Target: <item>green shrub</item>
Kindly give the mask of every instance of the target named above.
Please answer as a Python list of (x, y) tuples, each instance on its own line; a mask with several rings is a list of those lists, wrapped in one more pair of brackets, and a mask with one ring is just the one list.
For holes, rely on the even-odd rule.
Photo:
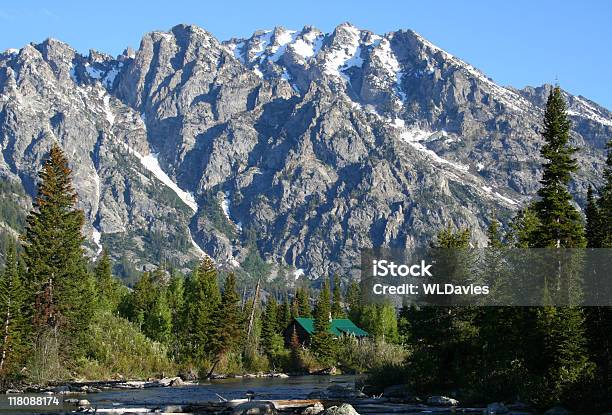
[(401, 366), (409, 355), (409, 353), (404, 346), (385, 342), (381, 340), (369, 339), (368, 338), (359, 340), (352, 336), (342, 336), (339, 340), (339, 351), (338, 355), (340, 366), (347, 370), (354, 371), (360, 373), (369, 372), (382, 367), (397, 366)]
[(90, 379), (103, 379), (112, 378), (120, 375), (126, 378), (136, 378), (140, 379), (170, 374), (176, 372), (176, 367), (167, 357), (165, 347), (160, 344), (149, 339), (140, 332), (136, 325), (123, 318), (103, 311), (95, 316), (90, 328), (90, 341), (88, 349), (87, 359), (82, 360), (79, 364), (78, 372), (80, 376)]

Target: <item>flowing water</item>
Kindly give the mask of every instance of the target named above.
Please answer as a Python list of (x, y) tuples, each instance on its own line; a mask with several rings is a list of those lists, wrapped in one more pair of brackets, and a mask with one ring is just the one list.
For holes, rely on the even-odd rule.
[(304, 399), (313, 391), (327, 389), (331, 384), (354, 385), (356, 376), (301, 376), (285, 378), (251, 378), (214, 380), (204, 383), (176, 387), (123, 390), (112, 390), (89, 394), (83, 397), (91, 402), (92, 407), (104, 408), (121, 407), (141, 407), (154, 408), (167, 405), (201, 404), (208, 401), (219, 401), (219, 395), (226, 399), (236, 399), (245, 398), (247, 391), (253, 391), (256, 399)]

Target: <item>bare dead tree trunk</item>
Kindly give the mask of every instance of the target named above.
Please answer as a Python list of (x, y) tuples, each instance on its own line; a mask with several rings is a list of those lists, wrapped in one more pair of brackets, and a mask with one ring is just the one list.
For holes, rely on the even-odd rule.
[(247, 339), (249, 339), (251, 334), (254, 322), (256, 306), (257, 305), (260, 292), (260, 279), (258, 279), (253, 300), (252, 309), (250, 314), (248, 327), (247, 332)]
[(9, 338), (9, 327), (11, 319), (11, 302), (12, 298), (11, 293), (12, 291), (13, 281), (11, 277), (8, 288), (8, 295), (6, 309), (6, 313), (5, 317), (3, 330), (4, 334), (2, 348), (2, 352), (0, 360), (0, 372), (4, 367), (7, 356), (7, 346)]

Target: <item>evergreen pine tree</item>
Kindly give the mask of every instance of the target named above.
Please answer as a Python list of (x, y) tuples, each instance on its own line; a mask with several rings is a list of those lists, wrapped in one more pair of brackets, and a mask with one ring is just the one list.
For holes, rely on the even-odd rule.
[(145, 332), (150, 338), (163, 344), (169, 344), (172, 336), (172, 314), (168, 304), (166, 291), (168, 290), (164, 287), (156, 287), (154, 300), (149, 313), (145, 319)]
[(167, 291), (167, 302), (171, 313), (172, 331), (170, 346), (173, 356), (180, 361), (182, 357), (181, 352), (181, 336), (184, 330), (182, 316), (182, 311), (184, 308), (184, 277), (172, 269), (170, 282)]
[(411, 314), (416, 311), (412, 306), (404, 302), (398, 315), (398, 321), (397, 323), (399, 340), (401, 344), (408, 345), (412, 340), (411, 335), (412, 331), (411, 326)]
[(210, 258), (206, 257), (192, 273), (185, 284), (185, 297), (182, 322), (183, 332), (182, 339), (185, 358), (196, 361), (200, 361), (211, 356), (210, 340), (213, 334), (214, 322), (214, 312), (220, 307), (221, 296), (217, 281), (217, 271), (214, 264)]
[[(533, 209), (538, 221), (537, 229), (530, 235), (531, 239), (529, 246), (539, 248), (577, 248), (586, 246), (581, 215), (571, 203), (572, 197), (568, 189), (571, 176), (578, 168), (573, 155), (578, 150), (569, 144), (570, 122), (567, 117), (566, 106), (559, 87), (555, 87), (550, 93), (545, 110), (543, 136), (545, 143), (541, 150), (541, 155), (546, 161), (543, 168), (542, 186), (538, 192), (540, 198), (534, 205)], [(586, 344), (583, 310), (577, 307), (544, 307), (533, 311), (526, 317), (535, 319), (538, 336), (535, 342), (526, 342), (525, 345), (536, 350), (526, 352), (528, 367), (540, 388), (534, 388), (534, 399), (543, 405), (557, 403), (567, 396), (568, 391), (587, 376), (591, 368), (585, 348)], [(556, 275), (557, 279), (564, 278), (564, 275)]]
[(27, 277), (35, 297), (35, 307), (34, 322), (38, 331), (50, 331), (56, 340), (62, 342), (60, 350), (65, 357), (82, 353), (87, 329), (93, 313), (92, 300), (94, 296), (92, 279), (87, 270), (87, 263), (82, 245), (84, 241), (81, 231), (84, 221), (84, 213), (76, 208), (77, 196), (71, 181), (71, 171), (64, 153), (57, 145), (53, 145), (39, 175), (38, 192), (33, 205), (33, 209), (28, 216), (25, 233), (22, 238), (24, 249), (24, 260), (27, 267)]
[(290, 310), (291, 314), (291, 318), (294, 318), (299, 317), (299, 303), (296, 295), (295, 294), (291, 300), (291, 306)]
[(332, 318), (336, 319), (345, 318), (345, 314), (342, 305), (342, 299), (340, 283), (340, 277), (336, 274), (333, 279), (333, 284), (332, 303), (331, 308)]
[(361, 293), (361, 289), (359, 283), (353, 279), (350, 284), (347, 290), (346, 298), (349, 310), (348, 314), (349, 318), (355, 323), (359, 325), (362, 308)]
[[(412, 343), (415, 347), (410, 368), (410, 376), (420, 380), (415, 387), (421, 391), (444, 390), (452, 390), (467, 384), (474, 384), (478, 381), (475, 372), (480, 362), (481, 356), (477, 346), (477, 328), (475, 324), (476, 311), (475, 307), (441, 306), (426, 306), (409, 313)], [(471, 235), (469, 229), (459, 230), (448, 228), (439, 232), (433, 246), (436, 251), (441, 248), (453, 254), (469, 247)], [(463, 273), (462, 263), (458, 261), (456, 269), (457, 274)], [(451, 260), (456, 256), (450, 255)]]
[(29, 332), (30, 325), (28, 320), (29, 310), (28, 298), (22, 270), (19, 265), (14, 246), (10, 246), (6, 254), (5, 269), (0, 276), (0, 320), (2, 324), (0, 336), (0, 379), (10, 378), (17, 374), (26, 357), (29, 344)]
[(589, 185), (587, 195), (587, 203), (585, 209), (586, 223), (585, 230), (585, 234), (587, 241), (587, 247), (592, 248), (600, 247), (602, 245), (601, 228), (602, 224), (601, 224), (599, 208), (598, 204), (594, 196), (592, 186)]
[(520, 209), (516, 216), (510, 224), (510, 228), (506, 238), (509, 242), (509, 245), (516, 248), (529, 248), (535, 239), (535, 235), (540, 225), (538, 217), (535, 212), (533, 204), (525, 209)]
[(600, 248), (612, 248), (612, 138), (607, 144), (608, 153), (607, 153), (606, 166), (604, 170), (604, 185), (600, 192), (600, 197), (597, 202), (600, 215), (600, 227), (599, 236), (601, 239)]
[(264, 352), (270, 356), (274, 355), (274, 338), (278, 331), (277, 308), (277, 304), (276, 300), (272, 295), (268, 299), (262, 319), (262, 329), (261, 334), (262, 344)]
[(314, 315), (314, 328), (315, 332), (311, 338), (311, 347), (320, 363), (329, 366), (334, 365), (336, 357), (336, 341), (331, 332), (331, 297), (328, 279), (324, 279), (315, 308)]
[(274, 362), (279, 354), (283, 349), (283, 338), (281, 334), (281, 327), (278, 320), (279, 312), (279, 308), (274, 297), (270, 297), (267, 304), (262, 320), (261, 341), (264, 351), (272, 360)]
[(540, 247), (572, 248), (584, 246), (584, 232), (581, 217), (577, 209), (571, 203), (572, 197), (567, 188), (572, 174), (579, 169), (573, 155), (578, 150), (569, 144), (571, 124), (567, 117), (566, 105), (559, 87), (555, 87), (551, 92), (547, 101), (544, 119), (544, 130), (542, 134), (545, 142), (541, 150), (541, 156), (548, 161), (543, 166), (543, 176), (541, 180), (542, 187), (538, 191), (539, 199), (535, 204), (535, 211), (539, 220), (539, 224), (531, 246)]
[(146, 320), (149, 315), (150, 315), (155, 298), (155, 289), (150, 272), (144, 272), (136, 283), (130, 296), (129, 305), (126, 317), (137, 324), (140, 330), (147, 336), (151, 337), (152, 333), (147, 333)]
[(94, 278), (96, 282), (98, 297), (98, 304), (101, 309), (114, 312), (117, 308), (121, 299), (121, 284), (112, 274), (112, 265), (108, 251), (104, 249), (94, 268)]
[(364, 329), (368, 332), (370, 336), (388, 343), (395, 343), (399, 341), (398, 328), (397, 324), (398, 322), (394, 306), (388, 302), (381, 304), (368, 304), (362, 307), (360, 319), (360, 323)]
[(296, 295), (298, 306), (298, 311), (299, 317), (311, 317), (312, 313), (310, 301), (310, 295), (308, 287), (303, 287), (297, 289)]
[(488, 244), (489, 247), (497, 249), (502, 248), (504, 245), (502, 240), (502, 236), (500, 230), (500, 223), (496, 220), (492, 220), (487, 230)]
[(240, 297), (237, 291), (236, 284), (236, 276), (231, 272), (226, 278), (219, 306), (213, 313), (213, 326), (214, 330), (209, 340), (214, 361), (213, 366), (209, 373), (209, 378), (216, 366), (226, 353), (236, 351), (239, 347), (243, 330), (243, 317), (240, 307)]
[(277, 318), (278, 330), (281, 334), (289, 325), (291, 321), (291, 305), (287, 295), (285, 295), (283, 302), (278, 304), (277, 311)]
[(299, 371), (303, 370), (302, 357), (302, 346), (299, 339), (296, 329), (294, 325), (291, 335), (290, 340), (290, 348), (291, 366), (292, 370)]

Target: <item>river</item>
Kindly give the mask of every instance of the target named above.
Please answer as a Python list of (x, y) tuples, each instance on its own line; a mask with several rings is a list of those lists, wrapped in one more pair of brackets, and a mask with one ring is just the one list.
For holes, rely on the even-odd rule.
[(247, 390), (255, 392), (255, 399), (304, 399), (313, 391), (327, 389), (332, 383), (336, 384), (353, 386), (357, 377), (348, 375), (339, 376), (300, 376), (285, 378), (249, 378), (214, 380), (199, 384), (174, 387), (121, 390), (111, 390), (85, 395), (81, 398), (89, 400), (93, 408), (134, 407), (141, 407), (154, 408), (166, 405), (200, 404), (207, 401), (219, 401), (217, 394), (227, 399), (234, 399), (245, 398)]

